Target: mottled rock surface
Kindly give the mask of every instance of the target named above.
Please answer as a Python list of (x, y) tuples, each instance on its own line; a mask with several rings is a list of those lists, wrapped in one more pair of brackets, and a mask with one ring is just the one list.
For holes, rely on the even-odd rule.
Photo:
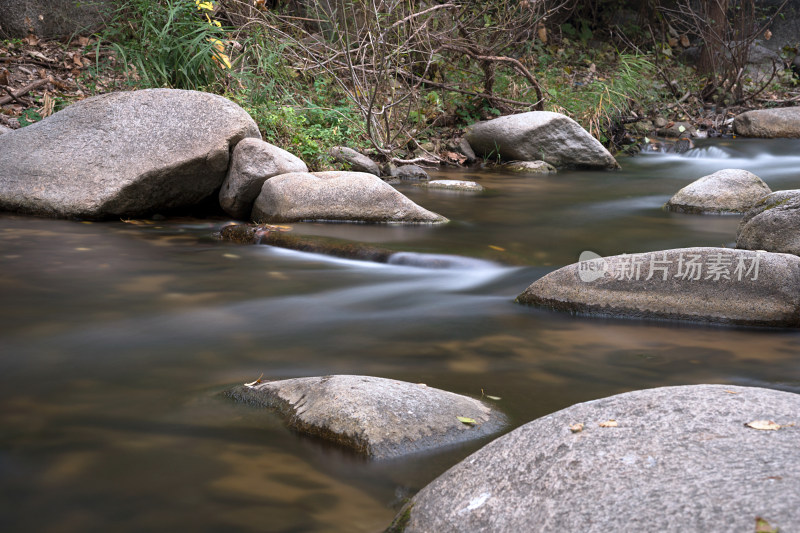
[(484, 187), (476, 182), (464, 180), (431, 180), (433, 181), (423, 182), (418, 185), (421, 187), (435, 189), (442, 189), (469, 192), (480, 192), (484, 191)]
[(762, 250), (800, 255), (800, 190), (776, 191), (765, 197), (746, 213), (739, 225), (736, 246), (738, 248), (753, 250)]
[(253, 204), (258, 196), (265, 181), (273, 176), (295, 172), (307, 172), (308, 168), (302, 160), (287, 151), (259, 139), (249, 138), (239, 142), (234, 149), (231, 164), (219, 194), (219, 201), (222, 208), (230, 215), (239, 219), (247, 219), (252, 211)]
[(376, 176), (366, 173), (348, 172), (287, 173), (271, 178), (265, 182), (253, 208), (252, 219), (260, 223), (292, 222), (308, 220), (335, 221), (414, 223), (438, 223), (447, 222), (446, 218), (422, 208)]
[(671, 211), (695, 214), (733, 214), (744, 213), (765, 196), (771, 193), (770, 187), (757, 176), (749, 171), (738, 169), (725, 169), (703, 177), (682, 188), (667, 202), (665, 207)]
[(375, 175), (380, 177), (381, 173), (379, 165), (367, 156), (356, 151), (348, 147), (343, 147), (332, 147), (329, 152), (334, 159), (349, 166), (350, 170), (357, 172), (363, 172)]
[(566, 116), (558, 113), (542, 111), (535, 111), (501, 117), (472, 125), (468, 130), (466, 137), (470, 145), (477, 154), (487, 158), (501, 158), (505, 160), (531, 161), (542, 160), (558, 168), (567, 167), (594, 169), (617, 169), (619, 165), (611, 154), (603, 147), (601, 143), (582, 128), (578, 123)]
[(0, 0), (0, 21), (3, 33), (12, 38), (25, 38), (32, 31), (37, 37), (50, 39), (54, 38), (71, 37), (76, 33), (95, 31), (112, 18), (113, 13), (117, 6), (112, 0)]
[[(572, 406), (529, 423), (488, 444), (428, 484), (402, 509), (390, 531), (421, 532), (505, 532), (542, 531), (589, 532), (702, 531), (707, 532), (754, 531), (757, 516), (781, 531), (800, 531), (800, 425), (800, 395), (767, 389), (720, 385), (694, 385), (635, 391)], [(745, 424), (759, 420), (774, 421), (781, 429), (770, 431), (753, 429)]]
[(790, 107), (786, 108), (779, 108), (748, 111), (735, 117), (733, 125), (736, 134), (745, 137), (772, 138), (800, 138), (800, 107)]
[[(505, 417), (495, 409), (475, 399), (419, 384), (368, 376), (337, 375), (283, 380), (238, 387), (229, 393), (234, 399), (273, 409), (284, 415), (289, 426), (302, 433), (327, 439), (371, 458), (386, 459), (429, 450), (487, 436), (500, 430), (505, 425)], [(475, 424), (465, 424), (458, 417), (473, 419)]]
[(0, 136), (0, 210), (47, 216), (98, 219), (138, 216), (195, 205), (215, 193), (225, 178), (232, 148), (245, 137), (261, 138), (256, 124), (242, 108), (221, 96), (193, 91), (165, 89), (150, 89), (138, 91), (110, 93), (79, 101), (39, 122)]
[(589, 259), (561, 268), (537, 280), (517, 297), (517, 302), (577, 314), (635, 318), (656, 318), (754, 326), (783, 327), (800, 327), (800, 256), (709, 247), (676, 249), (638, 254)]
[(403, 180), (421, 181), (430, 179), (427, 173), (421, 166), (409, 164), (408, 165), (396, 166), (391, 166), (389, 173), (391, 177)]
[(552, 165), (544, 161), (538, 160), (540, 161), (520, 161), (508, 163), (502, 166), (502, 169), (509, 172), (518, 173), (533, 173), (537, 174), (556, 173), (557, 169)]

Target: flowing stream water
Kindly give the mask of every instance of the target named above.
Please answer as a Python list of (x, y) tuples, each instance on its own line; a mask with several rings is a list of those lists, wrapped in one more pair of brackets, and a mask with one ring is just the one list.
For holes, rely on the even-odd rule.
[[(226, 221), (177, 219), (94, 224), (0, 215), (0, 521), (3, 531), (85, 532), (90, 531), (380, 531), (388, 525), (402, 501), (487, 441), (393, 461), (371, 462), (288, 430), (272, 413), (227, 401), (220, 392), (246, 381), (332, 374), (364, 374), (417, 382), (470, 396), (494, 395), (514, 427), (575, 403), (642, 388), (699, 383), (722, 383), (768, 387), (800, 393), (800, 332), (704, 326), (686, 323), (581, 318), (513, 304), (514, 297), (542, 275), (577, 260), (583, 250), (609, 255), (691, 246), (733, 246), (739, 217), (671, 214), (660, 208), (674, 192), (694, 180), (722, 168), (744, 168), (762, 177), (773, 190), (800, 188), (800, 152), (797, 141), (710, 140), (684, 155), (651, 154), (623, 160), (618, 172), (562, 172), (555, 175), (518, 177), (494, 171), (434, 172), (436, 178), (477, 179), (488, 191), (479, 195), (400, 186), (414, 201), (453, 220), (443, 227), (340, 224), (296, 224), (293, 231), (355, 240), (408, 252), (401, 264), (377, 264), (344, 260), (262, 246), (238, 246), (211, 237)], [(428, 268), (430, 254), (456, 255), (441, 268)]]

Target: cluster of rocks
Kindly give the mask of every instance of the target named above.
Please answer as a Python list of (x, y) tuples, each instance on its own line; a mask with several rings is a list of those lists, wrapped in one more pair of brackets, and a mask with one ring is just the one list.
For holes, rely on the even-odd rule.
[[(759, 520), (785, 531), (800, 527), (800, 508), (795, 500), (800, 487), (798, 452), (800, 395), (761, 388), (719, 385), (693, 385), (634, 391), (568, 407), (525, 424), (486, 445), (432, 481), (404, 505), (387, 531), (515, 531), (564, 529), (568, 531), (656, 530), (746, 530)], [(507, 426), (507, 418), (493, 404), (423, 385), (369, 376), (337, 375), (246, 383), (225, 393), (232, 399), (276, 412), (292, 430), (310, 437), (324, 439), (373, 460), (405, 458), (497, 434)]]
[[(331, 156), (347, 165), (347, 171), (309, 173), (307, 165), (296, 156), (261, 139), (256, 123), (242, 108), (222, 97), (202, 92), (166, 89), (147, 90), (107, 94), (83, 100), (29, 127), (0, 134), (0, 211), (67, 218), (106, 219), (149, 215), (206, 205), (217, 205), (233, 218), (258, 222), (349, 221), (380, 223), (447, 223), (447, 218), (420, 207), (388, 184), (407, 180), (432, 189), (481, 192), (482, 185), (464, 180), (430, 180), (424, 169), (414, 164), (380, 167), (368, 157), (344, 146), (331, 149)], [(620, 166), (601, 144), (572, 120), (558, 113), (530, 112), (476, 124), (453, 148), (476, 159), (473, 148), (483, 156), (513, 162), (506, 170), (533, 174), (555, 172), (557, 167), (612, 169)]]

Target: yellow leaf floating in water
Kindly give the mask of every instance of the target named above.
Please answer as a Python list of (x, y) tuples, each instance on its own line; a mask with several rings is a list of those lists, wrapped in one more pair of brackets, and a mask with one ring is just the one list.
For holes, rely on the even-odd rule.
[(782, 426), (773, 421), (767, 420), (757, 420), (744, 424), (748, 427), (759, 430), (766, 431), (775, 431), (781, 429)]
[(477, 422), (474, 418), (464, 417), (458, 416), (457, 419), (464, 424), (468, 425), (473, 426), (477, 424)]
[(494, 245), (488, 245), (488, 246), (490, 249), (503, 252), (507, 250), (506, 249), (502, 247)]
[(599, 424), (600, 427), (608, 428), (609, 427), (618, 427), (618, 424), (616, 420), (611, 419), (606, 421)]

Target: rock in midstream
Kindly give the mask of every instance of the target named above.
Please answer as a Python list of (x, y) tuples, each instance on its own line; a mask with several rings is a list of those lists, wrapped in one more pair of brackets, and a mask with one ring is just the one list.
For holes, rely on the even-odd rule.
[(488, 436), (502, 429), (505, 424), (505, 416), (492, 407), (478, 400), (424, 385), (376, 377), (349, 375), (335, 375), (262, 382), (237, 387), (227, 394), (236, 400), (272, 409), (283, 415), (290, 427), (304, 434), (319, 437), (336, 443), (373, 459), (387, 459), (430, 450)]

